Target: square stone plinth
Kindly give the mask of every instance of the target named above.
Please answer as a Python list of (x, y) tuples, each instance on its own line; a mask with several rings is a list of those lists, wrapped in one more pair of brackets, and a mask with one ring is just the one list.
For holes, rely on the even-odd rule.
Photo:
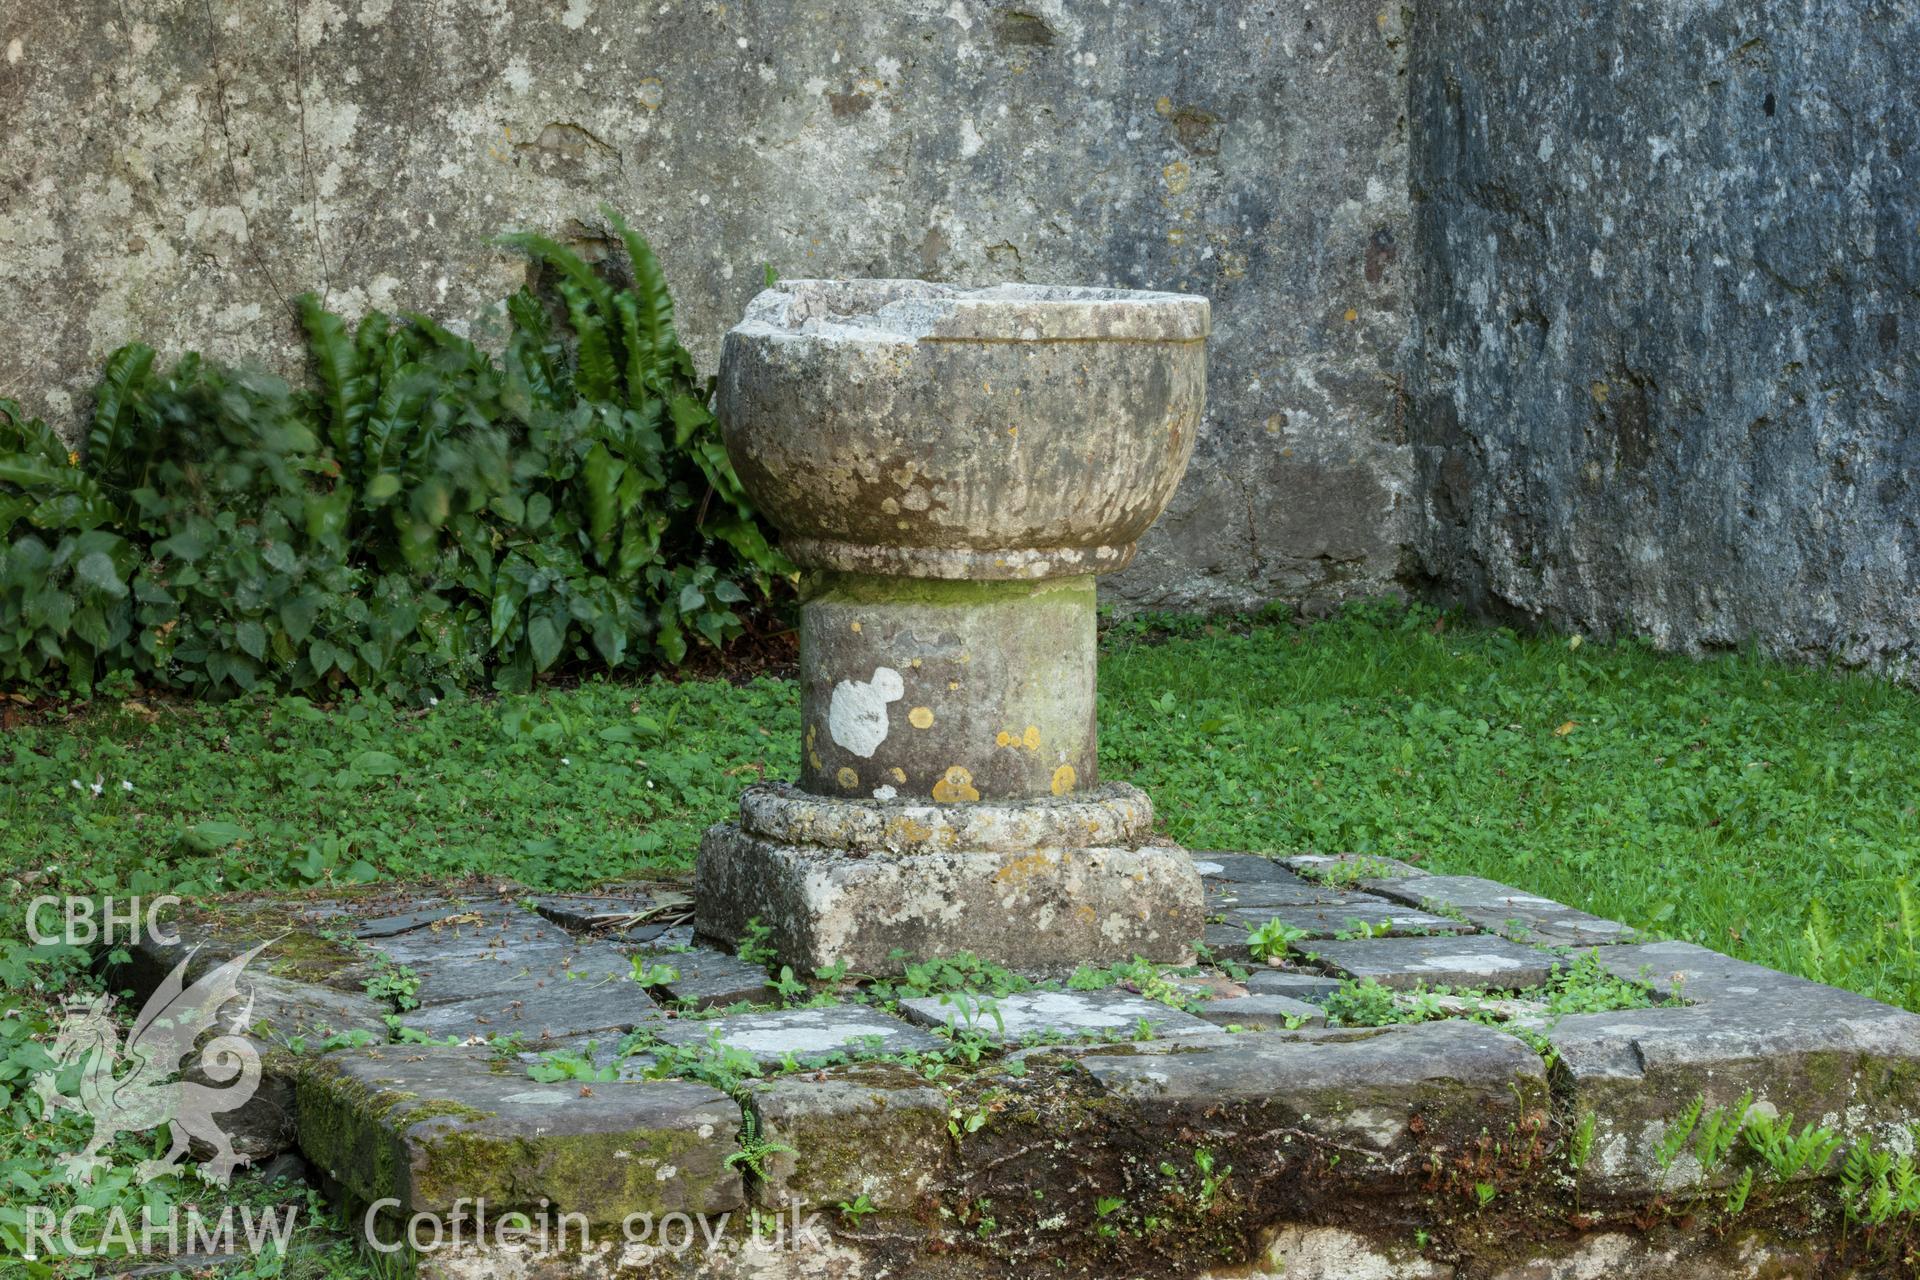
[(966, 951), (1008, 967), (1045, 971), (1145, 957), (1159, 962), (1188, 963), (1205, 925), (1201, 882), (1186, 852), (1172, 847), (1048, 849), (1008, 852), (945, 850), (859, 853), (781, 845), (726, 825), (710, 828), (703, 840), (696, 872), (697, 927), (701, 935), (736, 942), (753, 919), (766, 926), (781, 960), (803, 971), (844, 961), (855, 973), (898, 973), (903, 962)]

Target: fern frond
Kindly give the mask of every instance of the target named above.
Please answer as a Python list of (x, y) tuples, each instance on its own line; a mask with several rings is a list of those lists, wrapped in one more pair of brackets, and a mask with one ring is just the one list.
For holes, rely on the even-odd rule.
[(144, 344), (134, 343), (119, 348), (110, 356), (104, 371), (88, 440), (88, 454), (96, 474), (109, 474), (126, 453), (136, 404), (151, 383), (155, 351)]
[(432, 347), (456, 355), (466, 367), (477, 369), (484, 368), (490, 363), (487, 356), (469, 340), (453, 332), (430, 317), (420, 313), (407, 313), (407, 320), (414, 329), (430, 341)]
[(611, 321), (615, 317), (612, 288), (594, 269), (571, 250), (547, 237), (534, 233), (514, 233), (502, 237), (500, 243), (518, 249), (544, 264), (552, 267), (569, 283), (586, 295), (605, 321)]
[(323, 401), (329, 417), (328, 437), (338, 455), (348, 456), (358, 447), (361, 425), (372, 408), (372, 388), (361, 367), (360, 355), (340, 316), (325, 309), (315, 294), (307, 293), (297, 299), (302, 322), (309, 339), (309, 351), (323, 390)]
[(517, 363), (528, 386), (531, 399), (545, 405), (554, 403), (556, 378), (551, 357), (554, 341), (546, 309), (532, 293), (523, 287), (506, 301), (512, 328), (508, 345), (509, 367)]
[(605, 324), (584, 292), (570, 282), (564, 281), (557, 286), (568, 308), (569, 320), (577, 339), (575, 387), (587, 399), (605, 401), (614, 398), (618, 391), (619, 372)]
[(609, 205), (603, 205), (602, 210), (620, 237), (627, 251), (634, 279), (634, 290), (639, 302), (639, 324), (654, 357), (663, 360), (668, 358), (679, 344), (674, 319), (674, 304), (660, 264), (646, 239), (628, 225), (622, 216)]
[(615, 298), (626, 357), (625, 373), (628, 405), (643, 403), (647, 397), (649, 381), (648, 374), (653, 364), (652, 350), (640, 329), (640, 309), (638, 300), (632, 292), (622, 290)]

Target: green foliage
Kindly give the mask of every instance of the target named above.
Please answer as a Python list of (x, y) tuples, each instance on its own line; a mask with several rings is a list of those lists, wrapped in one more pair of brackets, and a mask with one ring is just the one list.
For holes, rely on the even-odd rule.
[(661, 1040), (643, 1028), (630, 1034), (622, 1044), (622, 1055), (648, 1054), (653, 1058), (640, 1074), (647, 1079), (686, 1079), (700, 1082), (729, 1093), (737, 1092), (747, 1080), (760, 1077), (762, 1070), (753, 1054), (727, 1045), (723, 1042), (721, 1027), (714, 1026), (705, 1041), (691, 1045), (675, 1045)]
[(614, 1062), (596, 1066), (591, 1053), (593, 1045), (589, 1043), (586, 1053), (566, 1050), (557, 1050), (541, 1053), (537, 1061), (528, 1065), (526, 1069), (527, 1076), (536, 1082), (551, 1083), (566, 1081), (579, 1081), (592, 1083), (609, 1082), (618, 1079), (618, 1065)]
[(754, 1179), (763, 1180), (766, 1172), (765, 1161), (771, 1156), (778, 1153), (797, 1154), (794, 1148), (786, 1144), (767, 1139), (760, 1133), (758, 1117), (749, 1109), (744, 1113), (742, 1128), (737, 1138), (738, 1149), (726, 1156), (723, 1163), (728, 1167), (739, 1167)]
[[(985, 993), (995, 998), (1035, 989), (1032, 981), (1004, 967), (963, 951), (946, 956), (904, 964), (902, 975), (893, 981), (875, 983), (868, 989), (874, 1000), (887, 1001), (936, 995), (944, 992)], [(905, 952), (895, 951), (893, 959), (905, 960)]]
[(366, 994), (373, 998), (390, 1004), (396, 1011), (403, 1012), (418, 1006), (417, 994), (420, 980), (418, 974), (408, 966), (393, 961), (390, 957), (376, 953), (373, 958), (374, 971), (363, 983)]
[(1137, 955), (1131, 961), (1115, 963), (1104, 968), (1081, 965), (1067, 978), (1065, 985), (1069, 990), (1090, 991), (1119, 987), (1175, 1008), (1189, 1009), (1203, 1002), (1168, 975), (1195, 971), (1171, 966), (1162, 966)]
[(771, 942), (772, 927), (755, 917), (746, 921), (741, 936), (736, 945), (736, 955), (745, 963), (767, 967), (777, 960), (777, 953)]
[(1425, 1020), (1425, 1013), (1404, 1006), (1396, 1000), (1395, 993), (1372, 978), (1359, 981), (1347, 981), (1327, 997), (1324, 1007), (1330, 1024), (1349, 1026), (1377, 1026)]
[(1308, 931), (1290, 925), (1280, 918), (1276, 917), (1248, 930), (1246, 943), (1254, 959), (1264, 961), (1283, 958), (1291, 945), (1308, 937)]
[(561, 314), (525, 288), (505, 302), (504, 353), (498, 358), (427, 317), (370, 314), (353, 329), (309, 294), (298, 302), (317, 387), (299, 391), (263, 374), (227, 370), (190, 355), (164, 370), (146, 346), (123, 347), (107, 363), (83, 460), (10, 401), (0, 409), (0, 684), (88, 691), (101, 674), (127, 671), (152, 684), (222, 696), (259, 687), (326, 692), (348, 685), (421, 700), (484, 680), (517, 691), (559, 666), (623, 669), (684, 660), (691, 644), (722, 645), (744, 628), (738, 606), (767, 598), (788, 566), (771, 548), (726, 458), (702, 383), (674, 329), (672, 300), (649, 245), (608, 210), (627, 250), (633, 285), (623, 288), (559, 244), (533, 234), (507, 237), (551, 274)]
[(1652, 992), (1645, 986), (1616, 976), (1604, 967), (1597, 952), (1589, 950), (1555, 971), (1542, 991), (1550, 1014), (1554, 1019), (1571, 1014), (1593, 1013), (1652, 1007), (1655, 1002)]
[(1742, 1133), (1749, 1148), (1761, 1158), (1774, 1181), (1785, 1182), (1803, 1173), (1815, 1175), (1821, 1174), (1844, 1142), (1842, 1137), (1833, 1130), (1809, 1121), (1797, 1134), (1793, 1129), (1793, 1115), (1789, 1112), (1776, 1117), (1760, 1111), (1752, 1111), (1746, 1117)]
[(1912, 798), (1912, 761), (1920, 755), (1920, 704), (1914, 690), (1883, 679), (1785, 664), (1742, 652), (1697, 659), (1662, 655), (1641, 642), (1571, 645), (1568, 637), (1473, 626), (1431, 609), (1365, 605), (1313, 626), (1196, 619), (1181, 638), (1161, 643), (1148, 620), (1109, 629), (1100, 672), (1102, 770), (1179, 802), (1161, 810), (1169, 836), (1190, 848), (1335, 853), (1401, 858), (1438, 873), (1488, 876), (1615, 920), (1920, 1009), (1920, 809)]
[(1847, 1155), (1838, 1182), (1838, 1189), (1848, 1221), (1874, 1228), (1883, 1227), (1897, 1217), (1912, 1221), (1920, 1212), (1920, 1175), (1913, 1155), (1877, 1149), (1869, 1138), (1862, 1137)]
[(632, 980), (640, 985), (650, 987), (663, 985), (677, 981), (681, 975), (677, 968), (669, 964), (654, 964), (649, 957), (643, 954), (635, 954), (630, 960)]
[(866, 1194), (859, 1194), (851, 1201), (839, 1201), (837, 1207), (841, 1215), (856, 1229), (865, 1216), (879, 1211)]
[(1590, 1159), (1597, 1131), (1597, 1112), (1587, 1111), (1582, 1114), (1569, 1136), (1567, 1152), (1569, 1167), (1576, 1172), (1580, 1171)]

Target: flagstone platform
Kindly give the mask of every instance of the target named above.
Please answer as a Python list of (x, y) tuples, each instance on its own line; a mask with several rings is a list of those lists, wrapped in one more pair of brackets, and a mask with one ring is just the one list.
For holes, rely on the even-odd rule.
[[(910, 968), (905, 979), (773, 972), (694, 937), (684, 886), (639, 882), (581, 895), (534, 895), (495, 881), (292, 900), (232, 900), (182, 918), (180, 944), (137, 949), (116, 977), (141, 994), (183, 959), (194, 974), (271, 937), (254, 969), (251, 1035), (264, 1052), (266, 1086), (227, 1126), (255, 1162), (297, 1149), (331, 1198), (391, 1236), (413, 1215), (565, 1218), (580, 1228), (551, 1251), (483, 1234), (420, 1255), (422, 1276), (1177, 1276), (1503, 1280), (1913, 1275), (1906, 1242), (1847, 1224), (1835, 1182), (1848, 1143), (1910, 1153), (1920, 1112), (1920, 1016), (1680, 942), (1645, 940), (1629, 928), (1484, 879), (1435, 875), (1392, 861), (1193, 853), (1209, 910), (1206, 963), (1178, 970), (1141, 965), (1106, 975), (975, 971), (969, 983)], [(1722, 1157), (1693, 1134), (1736, 1110), (1833, 1129), (1841, 1148), (1785, 1181), (1740, 1142)], [(1643, 1007), (1553, 1014), (1544, 985), (1586, 956), (1644, 994)], [(718, 1244), (679, 1251), (636, 1231), (678, 1214), (703, 1215)], [(1299, 931), (1282, 960), (1254, 963), (1247, 931), (1276, 917)], [(1417, 1022), (1350, 1026), (1360, 996)]]

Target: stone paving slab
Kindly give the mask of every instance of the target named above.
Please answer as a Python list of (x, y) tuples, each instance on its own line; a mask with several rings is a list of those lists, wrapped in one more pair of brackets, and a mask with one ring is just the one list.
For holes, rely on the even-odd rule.
[[(1087, 1037), (1132, 1039), (1144, 1020), (1157, 1038), (1211, 1033), (1215, 1027), (1205, 1020), (1136, 994), (1113, 991), (1035, 991), (1010, 994), (995, 1001), (999, 1020), (984, 1012), (974, 1016), (971, 1029), (1002, 1043), (1017, 1043), (1029, 1038), (1058, 1038), (1073, 1042)], [(955, 1021), (967, 1026), (964, 1005), (940, 1003), (939, 996), (927, 996), (900, 1001), (903, 1014), (915, 1022), (930, 1027), (944, 1027)]]
[(673, 999), (689, 1003), (697, 1010), (743, 1002), (766, 1003), (777, 998), (764, 968), (741, 960), (730, 954), (706, 948), (696, 948), (691, 951), (660, 953), (653, 963), (672, 966), (680, 974), (677, 978), (662, 985)]
[(1245, 885), (1303, 886), (1309, 883), (1279, 860), (1252, 853), (1191, 851), (1190, 855), (1196, 871), (1205, 879), (1226, 883)]
[(572, 936), (536, 913), (511, 904), (497, 902), (467, 906), (400, 932), (371, 936), (364, 940), (368, 946), (398, 963), (410, 966), (459, 955), (478, 955), (544, 943), (559, 946), (572, 945)]
[(724, 1212), (744, 1204), (740, 1173), (724, 1162), (735, 1149), (740, 1120), (739, 1104), (713, 1088), (688, 1082), (603, 1083), (584, 1091), (577, 1082), (538, 1084), (519, 1071), (499, 1070), (483, 1050), (387, 1048), (329, 1055), (303, 1076), (297, 1094), (302, 1146), (311, 1162), (365, 1203), (393, 1196), (407, 1213), (449, 1214), (462, 1199), (485, 1199), (490, 1214), (550, 1206), (555, 1213), (581, 1213), (589, 1222), (616, 1223), (631, 1213)]
[(1268, 883), (1243, 884), (1234, 882), (1208, 880), (1203, 882), (1208, 910), (1216, 913), (1225, 910), (1276, 907), (1324, 906), (1333, 907), (1348, 906), (1395, 909), (1405, 904), (1393, 903), (1379, 895), (1358, 889), (1315, 884), (1303, 881), (1298, 884)]
[(569, 939), (563, 943), (540, 941), (521, 946), (496, 948), (477, 954), (461, 952), (420, 961), (409, 966), (420, 981), (414, 997), (422, 1005), (435, 1005), (510, 992), (533, 1000), (540, 991), (561, 983), (585, 981), (593, 983), (630, 982), (631, 965), (626, 956), (607, 943), (581, 943)]
[(654, 899), (641, 895), (592, 894), (554, 894), (540, 896), (531, 900), (531, 904), (541, 916), (571, 931), (584, 932), (613, 925), (649, 910), (655, 905)]
[(724, 1015), (708, 1018), (674, 1018), (649, 1023), (647, 1029), (662, 1041), (679, 1046), (706, 1044), (716, 1032), (725, 1047), (751, 1054), (762, 1067), (776, 1066), (789, 1057), (798, 1060), (828, 1055), (838, 1051), (929, 1052), (946, 1048), (948, 1042), (883, 1011), (859, 1005), (834, 1006)]
[[(223, 1034), (244, 1036), (260, 1055), (261, 1073), (258, 1089), (239, 1107), (220, 1113), (219, 1125), (237, 1152), (257, 1163), (294, 1148), (296, 1140), (294, 1085), (307, 1055), (317, 1051), (331, 1034), (356, 1033), (380, 1043), (388, 1039), (387, 1006), (367, 996), (252, 972), (242, 979), (247, 998), (229, 1002), (220, 1012), (215, 1024)], [(210, 1080), (199, 1061), (188, 1059), (183, 1078), (196, 1083), (218, 1086), (224, 1082)]]
[(913, 1073), (891, 1065), (875, 1063), (838, 1068), (827, 1074), (750, 1083), (746, 1102), (763, 1138), (793, 1149), (770, 1154), (754, 1197), (769, 1208), (796, 1202), (805, 1208), (831, 1208), (862, 1196), (877, 1209), (908, 1208), (927, 1195), (954, 1154), (947, 1131), (948, 1105), (945, 1095)]
[(1430, 910), (1457, 913), (1481, 928), (1516, 941), (1548, 945), (1594, 946), (1633, 941), (1638, 934), (1629, 926), (1580, 911), (1548, 898), (1529, 894), (1501, 883), (1477, 877), (1426, 875), (1409, 878), (1366, 880), (1365, 887), (1396, 900)]
[(1217, 1026), (1237, 1026), (1255, 1029), (1292, 1029), (1304, 1026), (1325, 1026), (1326, 1011), (1317, 1005), (1281, 994), (1251, 994), (1246, 996), (1207, 1001), (1195, 1011), (1196, 1016)]
[(614, 978), (565, 980), (507, 988), (501, 991), (407, 1010), (398, 1015), (400, 1025), (434, 1037), (486, 1038), (517, 1033), (529, 1042), (598, 1033), (621, 1032), (660, 1016), (660, 1010), (644, 989), (624, 975)]
[(454, 903), (438, 898), (428, 898), (421, 901), (412, 908), (400, 913), (358, 920), (353, 927), (354, 936), (362, 940), (392, 937), (460, 915), (470, 910), (468, 906)]
[(1776, 994), (1792, 990), (1801, 984), (1818, 989), (1822, 1002), (1828, 1004), (1839, 995), (1857, 1003), (1861, 1011), (1887, 1010), (1890, 1006), (1726, 955), (1685, 941), (1663, 941), (1602, 948), (1593, 952), (1602, 967), (1620, 977), (1647, 985), (1661, 994), (1696, 1004), (1724, 998), (1743, 999), (1771, 991)]
[(1376, 905), (1360, 904), (1349, 906), (1291, 906), (1235, 908), (1223, 912), (1228, 923), (1250, 930), (1276, 918), (1296, 929), (1304, 930), (1308, 939), (1332, 939), (1343, 933), (1354, 932), (1360, 924), (1370, 927), (1387, 926), (1385, 937), (1466, 934), (1475, 932), (1475, 926), (1454, 919), (1384, 901)]
[(1483, 935), (1467, 937), (1378, 938), (1316, 943), (1311, 950), (1338, 973), (1357, 979), (1372, 979), (1391, 989), (1410, 990), (1421, 985), (1501, 989), (1513, 989), (1543, 985), (1561, 962), (1554, 954)]
[(1281, 970), (1262, 967), (1249, 974), (1246, 985), (1252, 995), (1282, 995), (1309, 1002), (1322, 1001), (1340, 989), (1343, 980), (1318, 974)]
[[(1307, 946), (1319, 961), (1251, 968), (1239, 984), (1216, 972), (1166, 976), (1205, 1002), (1188, 1014), (1124, 990), (1026, 993), (997, 1001), (1009, 1052), (929, 1080), (894, 1063), (860, 1062), (779, 1074), (781, 1066), (845, 1049), (940, 1051), (954, 1007), (919, 999), (899, 1016), (861, 1005), (701, 1018), (668, 1016), (630, 978), (626, 948), (560, 934), (556, 926), (502, 901), (482, 921), (532, 938), (473, 946), (474, 923), (422, 918), (367, 945), (405, 939), (426, 1005), (401, 1019), (439, 1036), (523, 1036), (517, 1057), (483, 1049), (396, 1045), (300, 1056), (282, 1077), (269, 1068), (254, 1107), (281, 1087), (261, 1153), (285, 1144), (286, 1115), (298, 1117), (300, 1145), (347, 1188), (394, 1187), (407, 1207), (457, 1194), (541, 1199), (594, 1216), (754, 1199), (766, 1210), (790, 1200), (831, 1220), (841, 1240), (920, 1238), (933, 1206), (991, 1195), (1005, 1231), (1040, 1238), (993, 1186), (1008, 1178), (1048, 1190), (1041, 1212), (1093, 1231), (1048, 1172), (1103, 1177), (1129, 1157), (1186, 1170), (1202, 1142), (1235, 1168), (1234, 1191), (1264, 1205), (1310, 1203), (1339, 1213), (1361, 1198), (1443, 1235), (1448, 1218), (1430, 1218), (1406, 1189), (1490, 1135), (1526, 1134), (1548, 1115), (1542, 1057), (1523, 1036), (1546, 1036), (1556, 1073), (1550, 1136), (1590, 1119), (1595, 1145), (1577, 1180), (1585, 1208), (1628, 1220), (1658, 1194), (1670, 1202), (1725, 1181), (1740, 1163), (1709, 1177), (1687, 1151), (1663, 1174), (1651, 1153), (1691, 1100), (1729, 1107), (1750, 1089), (1762, 1110), (1895, 1144), (1920, 1111), (1920, 1017), (1685, 943), (1620, 943), (1593, 948), (1603, 967), (1668, 999), (1659, 1007), (1552, 1018), (1521, 1000), (1438, 1003), (1463, 1015), (1488, 1004), (1509, 1021), (1490, 1028), (1458, 1018), (1399, 1028), (1326, 1027), (1322, 1002), (1352, 973), (1396, 988), (1536, 986), (1566, 957), (1493, 935), (1319, 940)], [(773, 1143), (758, 1184), (724, 1165), (736, 1146), (740, 1104), (699, 1085), (643, 1079), (671, 1058), (660, 1046), (622, 1057), (622, 1032), (635, 1025), (685, 1046), (717, 1033), (767, 1071), (739, 1093)], [(379, 1035), (385, 1011), (357, 991), (329, 990), (262, 973), (255, 1032), (266, 1044), (292, 1026), (321, 1035), (340, 1016)], [(1229, 894), (1353, 896), (1363, 890), (1286, 880), (1263, 861), (1238, 882), (1209, 876), (1208, 893), (1235, 914), (1208, 932), (1243, 944), (1247, 925), (1299, 906), (1366, 921), (1346, 903), (1276, 903), (1272, 912), (1224, 901)], [(721, 952), (653, 952), (716, 1001), (766, 986), (763, 972)], [(1522, 1194), (1578, 1214), (1563, 1164), (1550, 1160), (1532, 1173), (1503, 1168), (1489, 1222)], [(277, 945), (300, 973), (335, 982), (369, 972), (364, 954), (296, 933)], [(561, 1048), (616, 1067), (617, 1079), (535, 1083), (526, 1070)], [(1455, 877), (1398, 878), (1401, 915), (1462, 901)], [(954, 1107), (987, 1120), (956, 1141), (946, 1129)], [(854, 1224), (837, 1210), (863, 1194), (882, 1216)], [(380, 919), (400, 918), (427, 899), (394, 895)], [(254, 1151), (246, 1110), (225, 1118)], [(975, 1028), (998, 1038), (992, 1016), (976, 1014)], [(1145, 1016), (1155, 1038), (1132, 1040)], [(232, 939), (203, 933), (211, 951)]]
[(1307, 878), (1345, 880), (1351, 877), (1373, 878), (1422, 876), (1428, 873), (1406, 861), (1375, 855), (1349, 854), (1322, 855), (1318, 854), (1303, 854), (1284, 857), (1280, 861), (1290, 870)]
[(1246, 1120), (1363, 1152), (1410, 1159), (1424, 1147), (1447, 1143), (1449, 1135), (1507, 1131), (1523, 1114), (1545, 1107), (1547, 1092), (1543, 1061), (1517, 1038), (1471, 1022), (1450, 1021), (1352, 1032), (1307, 1030), (1244, 1034), (1221, 1043), (1157, 1057), (1111, 1049), (1082, 1056), (1079, 1064), (1111, 1094), (1149, 1104), (1206, 1109), (1218, 1127), (1222, 1108), (1246, 1108)]

